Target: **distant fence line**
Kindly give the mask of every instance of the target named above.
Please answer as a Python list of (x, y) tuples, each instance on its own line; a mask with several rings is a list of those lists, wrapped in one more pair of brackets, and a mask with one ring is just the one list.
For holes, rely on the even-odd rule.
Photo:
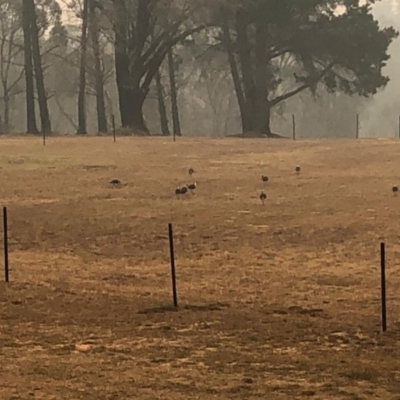
[[(296, 115), (291, 113), (291, 124), (292, 126), (291, 139), (295, 140), (298, 139), (298, 126), (296, 120)], [(355, 139), (360, 139), (360, 122), (361, 122), (359, 113), (355, 114), (354, 127), (355, 127), (354, 134)], [(115, 118), (114, 114), (111, 115), (112, 135), (114, 144), (117, 140), (117, 131), (115, 122)], [(44, 131), (42, 135), (42, 140), (43, 146), (46, 146), (47, 141), (48, 137)], [(398, 118), (398, 130), (396, 138), (400, 138), (400, 115)], [(175, 132), (171, 136), (172, 141), (176, 143), (176, 137)], [(241, 137), (241, 136), (245, 137), (245, 135), (238, 134), (230, 137)], [(122, 135), (125, 136), (127, 135)]]
[[(354, 125), (355, 129), (354, 134), (354, 138), (359, 140), (360, 136), (360, 115), (358, 112), (355, 116)], [(292, 114), (292, 139), (296, 141), (297, 136), (296, 127), (296, 119), (295, 114)], [(400, 138), (400, 116), (399, 114), (398, 121), (398, 129), (397, 133), (396, 138)]]

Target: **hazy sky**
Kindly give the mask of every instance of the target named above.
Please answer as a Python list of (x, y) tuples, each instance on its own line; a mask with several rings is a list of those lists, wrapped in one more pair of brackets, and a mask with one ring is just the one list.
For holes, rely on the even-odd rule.
[[(393, 137), (399, 135), (399, 126), (400, 100), (398, 94), (400, 90), (400, 76), (399, 72), (400, 56), (400, 40), (398, 37), (391, 45), (389, 51), (391, 57), (384, 71), (386, 75), (390, 76), (390, 81), (384, 90), (380, 91), (373, 97), (369, 106), (364, 110), (360, 116), (360, 137)], [(399, 0), (383, 0), (374, 5), (374, 13), (384, 27), (391, 25), (400, 31), (399, 10)]]

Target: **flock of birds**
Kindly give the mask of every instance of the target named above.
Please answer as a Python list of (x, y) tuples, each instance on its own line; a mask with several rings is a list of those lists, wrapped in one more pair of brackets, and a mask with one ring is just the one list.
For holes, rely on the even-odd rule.
[[(176, 188), (175, 193), (178, 197), (178, 199), (181, 195), (185, 195), (189, 191), (193, 194), (195, 193), (194, 192), (197, 187), (197, 182), (195, 181), (193, 182)], [(108, 183), (114, 188), (120, 188), (124, 186), (120, 180), (118, 179), (113, 179)], [(193, 168), (189, 168), (188, 170), (188, 174), (192, 177), (195, 172)]]
[[(262, 190), (259, 196), (263, 206), (267, 198), (267, 194), (263, 191)], [(392, 187), (392, 191), (394, 195), (397, 195), (399, 189), (397, 185), (393, 185)], [(269, 181), (269, 180), (268, 176), (264, 175), (262, 175), (261, 178), (261, 180), (264, 184)], [(301, 170), (301, 168), (298, 164), (295, 168), (295, 172), (298, 174), (300, 174)]]
[[(264, 205), (267, 198), (267, 194), (263, 191), (262, 190), (259, 196), (259, 197), (263, 205)], [(261, 180), (264, 184), (268, 182), (269, 181), (269, 177), (265, 175), (262, 175), (261, 178)], [(301, 167), (298, 165), (296, 165), (295, 170), (296, 173), (299, 174), (300, 174), (301, 170)]]
[[(177, 187), (175, 191), (175, 195), (179, 198), (181, 195), (185, 195), (189, 191), (193, 194), (195, 189), (197, 188), (197, 182), (193, 182), (193, 183)], [(259, 197), (263, 205), (264, 205), (266, 200), (267, 200), (267, 195), (264, 190), (260, 193)], [(265, 175), (261, 175), (261, 180), (264, 184), (269, 181), (269, 177)], [(192, 177), (195, 172), (196, 171), (192, 168), (188, 168), (188, 174)], [(298, 174), (301, 172), (301, 168), (298, 164), (295, 168), (296, 173)]]
[[(181, 195), (186, 195), (190, 191), (193, 195), (198, 183), (194, 180), (192, 183), (186, 184), (182, 186), (178, 186), (175, 190), (175, 194), (179, 199)], [(110, 185), (116, 188), (119, 188), (123, 186), (121, 181), (118, 179), (114, 179), (110, 181)], [(264, 206), (267, 199), (267, 195), (263, 189), (259, 195), (259, 198)], [(264, 185), (269, 181), (269, 177), (265, 175), (261, 175), (261, 180)], [(393, 194), (397, 195), (399, 189), (397, 185), (393, 185), (392, 190)], [(188, 170), (188, 174), (191, 178), (195, 172), (195, 170), (191, 166)], [(302, 168), (298, 165), (296, 165), (295, 170), (296, 174), (300, 174)]]
[[(183, 195), (187, 194), (190, 191), (193, 195), (198, 183), (194, 180), (192, 183), (186, 184), (182, 186), (178, 186), (175, 190), (175, 195), (179, 198)], [(110, 181), (110, 185), (115, 188), (119, 188), (123, 186), (121, 181), (118, 179), (114, 179)], [(263, 205), (267, 199), (267, 194), (262, 190), (259, 197)], [(264, 184), (269, 181), (269, 177), (265, 175), (261, 175), (261, 180)], [(188, 174), (191, 178), (195, 172), (195, 171), (191, 166), (188, 170)], [(301, 170), (301, 168), (298, 164), (295, 168), (296, 173), (299, 174)]]

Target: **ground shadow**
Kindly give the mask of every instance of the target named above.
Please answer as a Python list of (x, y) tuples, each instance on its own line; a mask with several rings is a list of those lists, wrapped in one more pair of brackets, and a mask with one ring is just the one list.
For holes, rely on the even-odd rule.
[(231, 306), (227, 303), (217, 302), (219, 303), (215, 303), (200, 305), (193, 305), (187, 304), (179, 307), (169, 306), (163, 306), (145, 309), (138, 311), (138, 314), (152, 314), (172, 312), (176, 312), (184, 310), (197, 311), (202, 311), (206, 312), (211, 311), (220, 311)]
[(320, 308), (304, 308), (300, 306), (289, 306), (288, 308), (282, 309), (273, 309), (272, 312), (273, 314), (282, 315), (295, 314), (299, 314), (308, 315), (313, 317), (320, 316), (324, 316), (324, 310)]

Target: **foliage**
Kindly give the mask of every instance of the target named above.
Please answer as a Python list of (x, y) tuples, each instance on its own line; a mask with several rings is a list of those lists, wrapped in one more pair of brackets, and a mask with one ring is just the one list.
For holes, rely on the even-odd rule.
[[(231, 29), (235, 18), (239, 15), (246, 20), (250, 46), (251, 63), (256, 69), (256, 63), (254, 51), (256, 44), (256, 30), (262, 28), (264, 32), (265, 52), (269, 72), (266, 76), (269, 100), (273, 106), (306, 89), (315, 92), (321, 81), (329, 92), (341, 91), (349, 95), (369, 96), (376, 93), (378, 89), (384, 87), (390, 79), (381, 72), (389, 58), (388, 51), (389, 45), (398, 34), (392, 27), (381, 29), (371, 13), (372, 0), (363, 5), (358, 0), (254, 0), (248, 2), (238, 1), (226, 6), (225, 13), (230, 12)], [(278, 63), (284, 58), (288, 58), (292, 61), (291, 68), (295, 70), (291, 77), (285, 76), (286, 70), (278, 68)], [(278, 96), (270, 96), (280, 86), (282, 90)], [(233, 33), (238, 37), (238, 31)]]
[[(164, 59), (169, 48), (174, 47), (175, 60), (180, 62), (176, 78), (179, 89), (179, 103), (185, 132), (234, 133), (238, 127), (237, 120), (241, 114), (233, 94), (234, 86), (226, 54), (228, 50), (222, 40), (222, 25), (227, 24), (240, 80), (239, 85), (247, 102), (254, 105), (250, 120), (255, 120), (270, 107), (274, 120), (290, 108), (290, 114), (307, 110), (310, 118), (317, 118), (320, 112), (325, 112), (333, 122), (337, 116), (339, 104), (345, 104), (345, 96), (354, 96), (355, 100), (347, 102), (353, 116), (363, 102), (356, 99), (373, 95), (385, 87), (389, 80), (385, 66), (389, 59), (388, 48), (398, 34), (392, 27), (382, 28), (372, 14), (372, 7), (381, 1), (334, 0), (191, 0), (95, 0), (96, 16), (100, 29), (101, 61), (107, 92), (111, 93), (115, 111), (122, 98), (115, 93), (117, 88), (131, 88), (132, 92), (126, 94), (126, 115), (132, 115), (132, 104), (146, 100), (145, 112), (152, 128), (158, 125), (155, 115), (156, 103), (151, 100), (155, 73), (161, 68), (161, 75), (166, 77)], [(35, 0), (38, 18), (42, 59), (46, 75), (46, 91), (55, 115), (63, 114), (71, 123), (74, 119), (78, 77), (79, 37), (73, 31), (77, 24), (76, 19), (68, 29), (62, 23), (64, 9), (68, 5), (68, 17), (81, 18), (81, 0)], [(0, 43), (4, 42), (0, 52), (0, 115), (3, 123), (7, 112), (9, 121), (6, 129), (12, 129), (12, 117), (16, 109), (21, 106), (24, 88), (22, 59), (21, 0), (0, 0)], [(94, 58), (89, 49), (87, 63), (87, 92), (94, 95)], [(94, 96), (87, 96), (89, 119), (95, 119), (90, 104)], [(317, 104), (335, 104), (334, 108), (313, 106), (312, 97)], [(128, 125), (136, 125), (128, 117)], [(112, 81), (117, 75), (120, 83)]]

